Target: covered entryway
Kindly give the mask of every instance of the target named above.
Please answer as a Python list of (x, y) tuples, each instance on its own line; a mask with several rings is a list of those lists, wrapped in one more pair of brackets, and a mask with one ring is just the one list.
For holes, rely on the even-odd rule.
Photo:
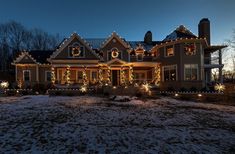
[(120, 71), (118, 70), (112, 70), (112, 86), (118, 86), (120, 83), (120, 78), (119, 80), (120, 76)]

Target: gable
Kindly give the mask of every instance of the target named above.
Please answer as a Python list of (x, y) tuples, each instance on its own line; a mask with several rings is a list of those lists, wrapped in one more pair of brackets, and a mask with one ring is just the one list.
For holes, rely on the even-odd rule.
[(75, 33), (67, 40), (65, 40), (58, 50), (51, 55), (50, 59), (71, 59), (94, 60), (99, 60), (99, 58), (96, 54), (91, 48), (88, 43)]
[(123, 46), (121, 47), (128, 49), (126, 48), (130, 48), (129, 44), (123, 40), (120, 36), (117, 35), (117, 33), (113, 32), (112, 35), (105, 40), (102, 45), (101, 48), (102, 49), (106, 48), (111, 45), (112, 46), (116, 44), (118, 44), (119, 46)]
[(121, 65), (126, 64), (126, 62), (119, 59), (113, 59), (110, 61), (106, 63), (109, 65)]
[(128, 61), (129, 59), (129, 55), (128, 51), (130, 48), (129, 44), (119, 37), (116, 33), (112, 33), (112, 34), (103, 44), (101, 50), (103, 54), (103, 57), (104, 61), (108, 61), (112, 59), (112, 57), (110, 56), (113, 49), (117, 49), (120, 53), (120, 57), (117, 57), (125, 61)]
[(36, 60), (30, 55), (29, 56), (28, 52), (22, 52), (16, 59), (13, 63), (18, 64), (37, 64)]

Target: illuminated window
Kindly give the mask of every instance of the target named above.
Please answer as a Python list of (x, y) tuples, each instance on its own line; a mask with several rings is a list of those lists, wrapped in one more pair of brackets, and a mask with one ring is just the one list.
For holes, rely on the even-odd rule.
[(166, 57), (170, 56), (174, 56), (174, 48), (172, 44), (171, 46), (167, 46), (166, 48), (166, 52), (165, 56), (168, 56)]
[(164, 66), (163, 68), (164, 74), (163, 72), (164, 77), (164, 81), (175, 81), (176, 79), (177, 71), (176, 67), (177, 69), (176, 65), (172, 65), (170, 66)]
[(198, 65), (196, 64), (185, 64), (184, 67), (184, 76), (185, 80), (198, 80)]
[(23, 80), (26, 81), (30, 81), (30, 70), (23, 70)]
[(45, 74), (45, 81), (49, 81), (47, 82), (51, 81), (51, 72), (50, 71), (46, 71)]
[(196, 53), (196, 45), (193, 43), (185, 43), (184, 48), (185, 54), (188, 55), (195, 55)]

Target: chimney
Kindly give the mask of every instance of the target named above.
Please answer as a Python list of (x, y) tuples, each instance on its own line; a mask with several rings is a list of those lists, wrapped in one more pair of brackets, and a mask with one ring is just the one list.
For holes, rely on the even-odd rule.
[(209, 46), (211, 44), (210, 39), (210, 22), (208, 18), (204, 18), (202, 19), (201, 19), (198, 25), (198, 36), (201, 38), (206, 38), (207, 41)]
[(152, 32), (151, 31), (147, 31), (147, 32), (144, 37), (144, 41), (145, 43), (150, 45), (151, 43), (152, 45)]

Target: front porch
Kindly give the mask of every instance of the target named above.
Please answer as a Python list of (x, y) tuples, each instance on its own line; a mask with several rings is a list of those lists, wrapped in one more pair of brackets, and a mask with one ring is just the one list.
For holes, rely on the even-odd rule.
[(141, 65), (133, 63), (126, 63), (122, 61), (117, 59), (107, 63), (103, 63), (96, 65), (76, 65), (63, 65), (65, 66), (57, 65), (52, 65), (52, 71), (51, 75), (52, 83), (58, 85), (77, 87), (84, 85), (89, 86), (93, 86), (97, 85), (102, 86), (124, 86), (131, 85), (136, 83), (140, 84), (145, 83), (152, 83), (156, 84), (160, 83), (160, 68), (159, 64), (147, 63)]

